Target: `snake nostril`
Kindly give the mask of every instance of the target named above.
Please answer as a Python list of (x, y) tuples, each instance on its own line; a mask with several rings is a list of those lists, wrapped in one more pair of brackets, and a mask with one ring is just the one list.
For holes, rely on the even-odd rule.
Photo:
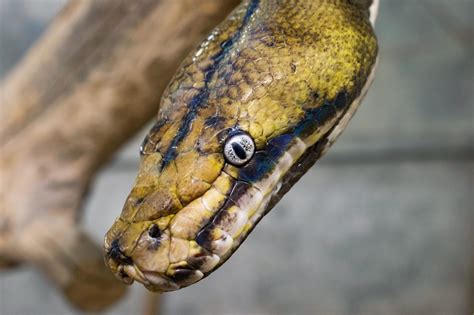
[(125, 279), (126, 279), (130, 278), (128, 274), (122, 269), (120, 269), (119, 274), (120, 278)]
[(154, 224), (149, 228), (148, 233), (150, 237), (155, 239), (159, 239), (161, 235), (161, 232), (159, 228), (156, 224)]
[(119, 242), (116, 238), (111, 244), (111, 247), (108, 253), (109, 257), (113, 259), (115, 261), (120, 264), (129, 265), (133, 264), (133, 260), (128, 256), (125, 255), (120, 248)]

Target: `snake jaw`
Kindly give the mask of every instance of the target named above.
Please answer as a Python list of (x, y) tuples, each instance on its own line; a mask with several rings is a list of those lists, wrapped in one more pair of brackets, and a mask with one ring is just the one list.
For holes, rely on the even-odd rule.
[[(158, 272), (150, 271), (144, 271), (143, 273), (137, 265), (118, 265), (115, 272), (112, 270), (117, 279), (121, 280), (124, 284), (131, 285), (136, 280), (146, 286), (150, 290), (156, 292), (164, 292), (178, 290), (180, 286), (168, 278), (164, 275)], [(111, 262), (109, 262), (110, 267)]]

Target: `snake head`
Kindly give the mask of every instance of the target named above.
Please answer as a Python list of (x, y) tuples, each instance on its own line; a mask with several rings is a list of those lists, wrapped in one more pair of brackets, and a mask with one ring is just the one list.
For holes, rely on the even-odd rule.
[[(204, 253), (192, 239), (196, 230), (210, 213), (208, 209), (215, 209), (224, 197), (217, 189), (224, 189), (224, 183), (218, 179), (224, 164), (222, 154), (200, 154), (193, 150), (179, 155), (165, 166), (160, 153), (143, 154), (138, 175), (133, 189), (126, 200), (122, 213), (107, 234), (105, 240), (106, 261), (113, 273), (120, 279), (129, 284), (136, 279), (155, 291), (169, 291), (202, 278), (203, 272), (190, 267), (185, 261), (189, 256), (200, 256)], [(212, 257), (210, 264), (217, 263), (216, 257)], [(198, 209), (200, 213), (194, 213)]]
[(171, 291), (187, 286), (207, 276), (231, 256), (260, 220), (323, 153), (342, 131), (359, 104), (370, 82), (377, 55), (377, 44), (366, 12), (347, 1), (267, 1), (247, 0), (186, 59), (163, 95), (156, 123), (145, 138), (141, 151), (141, 160), (137, 178), (120, 215), (106, 235), (104, 245), (106, 262), (114, 274), (127, 284), (137, 280), (153, 291)]

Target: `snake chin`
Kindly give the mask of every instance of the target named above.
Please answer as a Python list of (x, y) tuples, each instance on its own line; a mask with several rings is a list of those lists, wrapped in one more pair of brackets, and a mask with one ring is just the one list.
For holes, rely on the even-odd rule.
[(180, 286), (169, 279), (165, 276), (159, 273), (155, 272), (148, 271), (143, 273), (145, 281), (139, 281), (141, 282), (150, 290), (156, 292), (163, 292), (172, 291), (176, 290), (180, 288)]
[(170, 279), (164, 275), (158, 272), (150, 271), (141, 271), (139, 267), (135, 265), (119, 265), (114, 273), (114, 274), (119, 280), (128, 285), (133, 284), (135, 280), (141, 283), (146, 286), (150, 290), (156, 292), (164, 292), (177, 290), (181, 287)]

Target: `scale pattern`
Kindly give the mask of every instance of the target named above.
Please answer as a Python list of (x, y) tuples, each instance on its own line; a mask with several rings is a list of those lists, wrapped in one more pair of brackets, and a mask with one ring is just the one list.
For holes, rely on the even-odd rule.
[[(376, 39), (369, 21), (368, 8), (349, 0), (250, 0), (242, 3), (183, 63), (168, 87), (161, 102), (156, 123), (141, 146), (141, 163), (137, 178), (120, 216), (106, 235), (105, 243), (106, 259), (112, 271), (125, 282), (140, 281), (153, 291), (170, 291), (194, 283), (213, 271), (231, 255), (274, 203), (268, 203), (273, 196), (278, 195), (282, 180), (303, 158), (314, 162), (319, 156), (304, 153), (322, 140), (356, 102), (373, 69), (377, 54)], [(241, 167), (235, 167), (225, 162), (222, 147), (229, 134), (240, 129), (251, 135), (258, 151), (249, 163)]]

